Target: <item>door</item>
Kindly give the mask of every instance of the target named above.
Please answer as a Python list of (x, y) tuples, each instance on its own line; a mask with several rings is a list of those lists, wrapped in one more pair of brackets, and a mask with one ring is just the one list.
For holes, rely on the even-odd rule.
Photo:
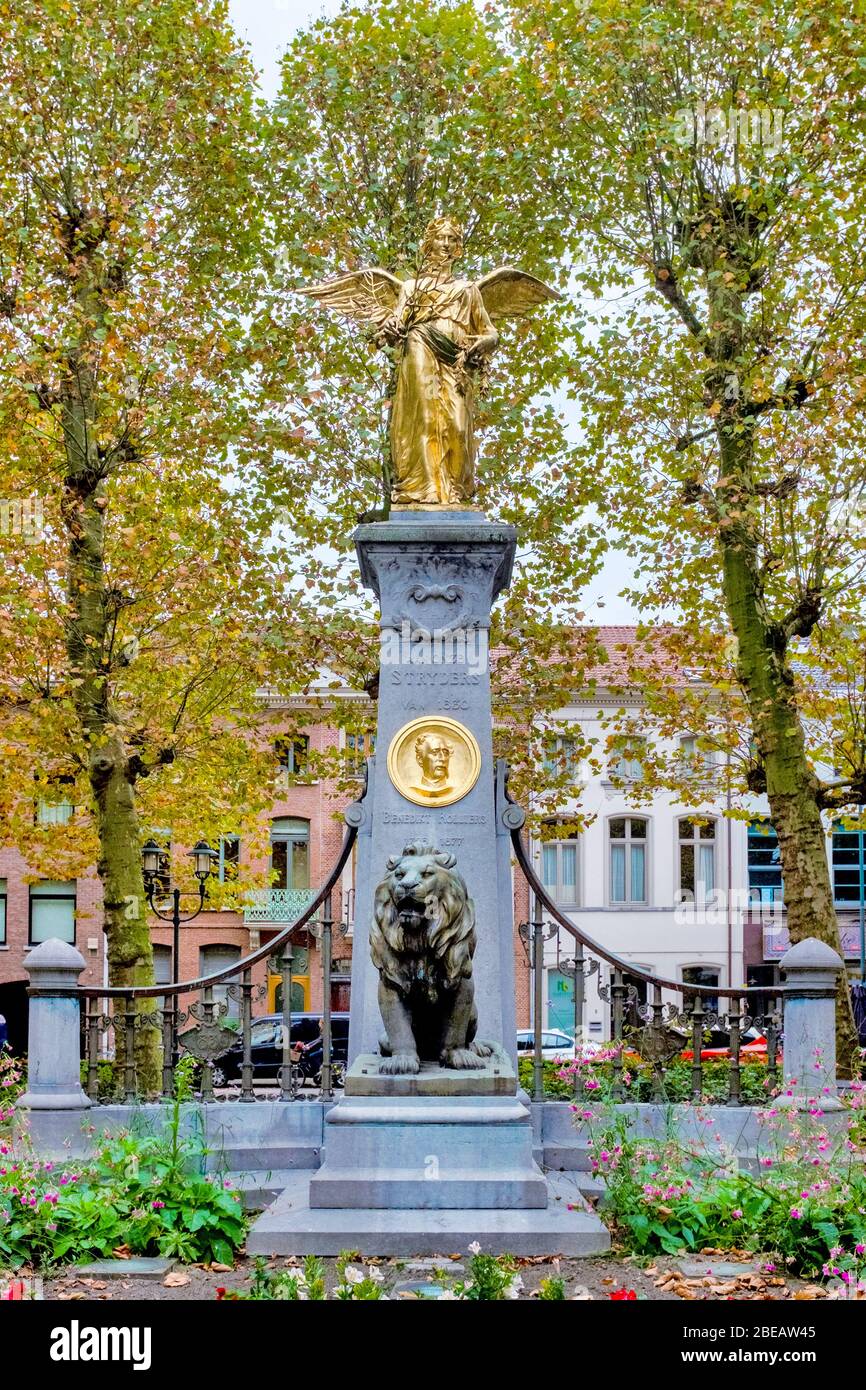
[(574, 1035), (575, 1027), (574, 1004), (574, 979), (557, 970), (548, 970), (548, 1010), (547, 1023), (549, 1028), (563, 1031), (570, 1037)]

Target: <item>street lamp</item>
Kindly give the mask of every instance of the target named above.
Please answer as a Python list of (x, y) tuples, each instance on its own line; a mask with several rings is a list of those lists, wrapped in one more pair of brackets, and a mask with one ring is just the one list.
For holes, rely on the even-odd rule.
[[(172, 909), (170, 914), (160, 911), (154, 899), (159, 889), (159, 873), (163, 852), (158, 844), (152, 838), (142, 846), (142, 866), (148, 904), (154, 915), (164, 921), (171, 921), (173, 929), (172, 970), (172, 984), (179, 983), (179, 943), (181, 923), (191, 922), (202, 911), (206, 892), (206, 882), (213, 870), (213, 862), (220, 856), (201, 839), (189, 853), (194, 862), (194, 872), (199, 884), (199, 902), (194, 911), (182, 917), (180, 912), (181, 890), (176, 887), (171, 890)], [(160, 896), (167, 896), (167, 890)]]

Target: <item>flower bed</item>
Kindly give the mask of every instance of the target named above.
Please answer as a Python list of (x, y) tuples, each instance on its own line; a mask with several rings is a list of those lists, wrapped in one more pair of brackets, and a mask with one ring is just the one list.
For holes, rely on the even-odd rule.
[(0, 1139), (0, 1268), (18, 1268), (26, 1263), (36, 1269), (108, 1256), (120, 1249), (125, 1254), (173, 1256), (187, 1262), (203, 1260), (231, 1264), (234, 1252), (244, 1241), (247, 1224), (240, 1194), (217, 1176), (201, 1173), (203, 1150), (192, 1141), (179, 1137), (182, 1093), (169, 1111), (165, 1136), (140, 1137), (124, 1132), (104, 1140), (91, 1160), (59, 1164), (36, 1158), (22, 1140)]
[(736, 1154), (720, 1155), (672, 1137), (663, 1141), (632, 1138), (624, 1117), (611, 1114), (607, 1125), (589, 1108), (579, 1111), (579, 1123), (591, 1123), (593, 1170), (605, 1178), (606, 1198), (600, 1211), (625, 1246), (640, 1253), (679, 1253), (704, 1249), (751, 1251), (776, 1259), (787, 1271), (811, 1277), (822, 1274), (866, 1292), (866, 1168), (860, 1141), (865, 1093), (860, 1085), (853, 1089), (847, 1130), (834, 1140), (817, 1105), (799, 1119), (772, 1103), (760, 1116), (763, 1140), (753, 1171), (740, 1167)]
[[(580, 1057), (574, 1062), (544, 1061), (543, 1066), (544, 1098), (554, 1100), (574, 1100), (577, 1096), (583, 1102), (599, 1105), (611, 1102), (614, 1082), (613, 1048), (608, 1048), (590, 1057)], [(624, 1099), (630, 1102), (649, 1102), (658, 1099), (652, 1067), (635, 1053), (625, 1053), (622, 1077)], [(742, 1056), (740, 1072), (742, 1103), (750, 1105), (766, 1105), (771, 1092), (771, 1079), (768, 1075), (765, 1056)], [(662, 1103), (678, 1103), (691, 1101), (693, 1077), (691, 1061), (678, 1057), (665, 1067), (662, 1079)], [(722, 1103), (728, 1098), (730, 1066), (727, 1060), (712, 1060), (702, 1063), (702, 1097), (706, 1103)], [(531, 1058), (521, 1057), (518, 1064), (520, 1082), (531, 1094), (533, 1086), (533, 1066)]]

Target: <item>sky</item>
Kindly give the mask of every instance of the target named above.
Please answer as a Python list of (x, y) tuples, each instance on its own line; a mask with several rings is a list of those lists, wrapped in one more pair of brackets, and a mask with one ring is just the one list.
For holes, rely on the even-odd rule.
[[(338, 13), (341, 0), (229, 0), (229, 10), (232, 22), (240, 36), (249, 45), (255, 66), (259, 70), (262, 93), (268, 100), (276, 96), (279, 83), (279, 62), (284, 49), (298, 31), (321, 16)], [(625, 557), (615, 551), (611, 551), (583, 597), (587, 622), (602, 624), (626, 624), (638, 621), (636, 610), (618, 595), (618, 590), (632, 582), (632, 569)]]

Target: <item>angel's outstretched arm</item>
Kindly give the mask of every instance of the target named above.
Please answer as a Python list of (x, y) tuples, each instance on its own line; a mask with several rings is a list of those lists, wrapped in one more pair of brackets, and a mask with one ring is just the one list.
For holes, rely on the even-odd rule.
[(467, 363), (471, 366), (479, 363), (493, 353), (499, 341), (499, 335), (489, 315), (479, 287), (473, 286), (471, 323), (473, 331), (473, 340), (467, 352)]

